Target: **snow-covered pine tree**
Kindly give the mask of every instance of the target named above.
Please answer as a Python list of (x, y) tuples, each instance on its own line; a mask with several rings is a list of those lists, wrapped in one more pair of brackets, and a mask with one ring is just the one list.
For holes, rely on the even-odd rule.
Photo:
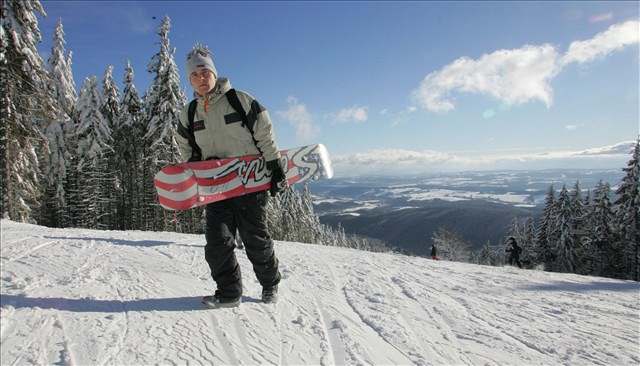
[(521, 244), (524, 231), (524, 229), (520, 221), (521, 221), (518, 217), (514, 217), (512, 220), (511, 224), (508, 231), (507, 232), (507, 238), (503, 241), (506, 243), (508, 237), (512, 237), (511, 236), (515, 238), (519, 245)]
[(40, 159), (47, 151), (47, 141), (43, 134), (47, 123), (54, 118), (56, 109), (48, 89), (49, 80), (43, 61), (38, 52), (36, 46), (41, 40), (36, 14), (46, 15), (39, 0), (24, 0), (22, 1), (1, 1), (0, 6), (2, 14), (0, 18), (0, 89), (2, 93), (0, 100), (0, 185), (1, 192), (0, 212), (3, 217), (19, 221), (34, 222), (37, 212), (33, 210), (40, 206), (43, 178), (40, 165)]
[(588, 215), (589, 209), (590, 205), (591, 207), (592, 199), (591, 194), (591, 190), (587, 189), (583, 199), (583, 207), (586, 211)]
[(475, 256), (476, 258), (476, 262), (477, 264), (486, 265), (492, 265), (491, 262), (491, 252), (490, 243), (488, 240), (483, 246), (478, 252), (479, 253)]
[(302, 191), (299, 196), (299, 205), (303, 220), (303, 227), (300, 234), (311, 242), (318, 242), (321, 236), (320, 231), (321, 225), (319, 218), (315, 213), (313, 207), (313, 199), (308, 184), (306, 183), (302, 186)]
[(554, 266), (554, 270), (561, 272), (575, 273), (577, 261), (576, 254), (576, 246), (574, 232), (574, 222), (573, 211), (571, 203), (571, 199), (568, 191), (564, 185), (558, 197), (557, 206), (557, 214), (553, 223), (552, 233), (551, 237), (554, 238), (556, 250), (556, 260)]
[(56, 103), (65, 113), (70, 118), (74, 116), (78, 97), (71, 67), (72, 63), (72, 52), (66, 50), (66, 42), (64, 38), (63, 22), (59, 19), (55, 29), (51, 54), (48, 60), (49, 71), (52, 81), (51, 85)]
[(67, 181), (67, 159), (69, 155), (66, 144), (63, 127), (63, 122), (57, 119), (50, 123), (45, 132), (48, 141), (49, 153), (45, 164), (42, 164), (46, 170), (44, 172), (46, 183), (42, 206), (42, 225), (54, 227), (65, 227), (69, 225), (69, 219), (67, 213), (67, 197), (66, 193)]
[(593, 202), (589, 216), (591, 225), (589, 231), (588, 246), (591, 251), (591, 274), (602, 276), (611, 276), (616, 272), (612, 267), (615, 263), (619, 263), (619, 254), (616, 248), (616, 244), (615, 235), (613, 230), (614, 216), (610, 199), (610, 187), (608, 183), (604, 183), (600, 181), (595, 189)]
[(267, 208), (267, 224), (271, 237), (275, 240), (293, 241), (331, 246), (337, 246), (377, 252), (385, 252), (390, 250), (387, 244), (380, 240), (352, 234), (346, 234), (344, 230), (340, 225), (336, 228), (322, 224), (314, 211), (312, 197), (309, 187), (306, 183), (301, 190), (292, 188), (288, 189), (278, 196), (270, 198)]
[[(299, 233), (297, 227), (299, 222), (304, 220), (300, 215), (298, 203), (298, 193), (292, 188), (286, 190), (274, 198), (270, 200), (270, 206), (267, 210), (267, 224), (273, 238), (277, 240), (294, 241), (298, 238)], [(304, 242), (302, 239), (300, 242)]]
[(69, 148), (73, 148), (68, 142), (67, 136), (74, 131), (74, 119), (77, 96), (71, 68), (71, 52), (66, 51), (62, 21), (59, 19), (54, 32), (53, 43), (50, 56), (48, 60), (48, 67), (51, 80), (49, 87), (56, 103), (59, 108), (56, 117), (45, 130), (49, 145), (49, 153), (46, 174), (47, 180), (47, 192), (44, 199), (50, 217), (45, 224), (51, 226), (65, 227), (72, 223), (68, 206), (69, 199), (67, 191), (74, 176), (68, 174), (74, 158), (70, 152)]
[[(118, 154), (115, 150), (115, 140), (112, 138), (112, 149), (105, 151), (105, 157), (107, 161), (106, 170), (103, 174), (105, 178), (102, 183), (103, 187), (102, 205), (104, 205), (104, 211), (107, 215), (104, 217), (103, 224), (110, 229), (124, 229), (124, 224), (122, 214), (124, 209), (121, 205), (123, 198), (122, 177), (119, 173), (120, 162)], [(120, 92), (113, 78), (113, 65), (108, 65), (104, 73), (102, 84), (102, 100), (101, 111), (109, 128), (112, 132), (112, 137), (120, 127)]]
[(591, 215), (593, 210), (592, 204), (593, 206), (592, 190), (587, 189), (585, 194), (582, 200), (583, 216), (582, 224), (583, 222), (584, 231), (589, 232), (590, 229), (592, 225)]
[(522, 250), (519, 258), (523, 265), (529, 267), (535, 265), (537, 259), (535, 243), (535, 224), (533, 218), (522, 219), (515, 217), (512, 221), (512, 223), (507, 233), (502, 249), (501, 256), (505, 257), (507, 247), (505, 247), (508, 237), (513, 237)]
[(78, 171), (79, 159), (77, 154), (78, 148), (78, 135), (76, 134), (78, 123), (78, 116), (77, 110), (70, 124), (71, 128), (66, 129), (65, 133), (67, 150), (69, 151), (66, 170), (67, 176), (65, 188), (65, 192), (67, 207), (66, 218), (69, 227), (76, 227), (80, 226), (79, 219), (82, 210), (81, 199), (80, 195), (83, 184), (80, 180), (79, 169)]
[(470, 244), (466, 241), (457, 233), (444, 227), (440, 227), (432, 234), (432, 243), (437, 246), (438, 255), (440, 258), (452, 261), (464, 262), (468, 262), (470, 258)]
[(78, 158), (78, 172), (80, 185), (78, 194), (79, 198), (79, 211), (78, 224), (83, 227), (96, 228), (105, 228), (105, 218), (111, 213), (105, 211), (106, 207), (102, 201), (103, 190), (105, 186), (104, 181), (110, 179), (106, 176), (107, 168), (107, 154), (112, 152), (112, 140), (111, 131), (106, 120), (101, 111), (102, 101), (97, 85), (96, 76), (86, 78), (81, 89), (78, 103), (79, 123), (77, 134), (78, 138), (77, 154)]
[(325, 242), (319, 243), (324, 245), (340, 247), (348, 247), (348, 240), (347, 235), (344, 229), (340, 223), (339, 223), (337, 228), (331, 228), (327, 234), (328, 240)]
[(573, 220), (573, 241), (575, 246), (576, 260), (576, 273), (585, 274), (590, 273), (590, 257), (591, 255), (588, 240), (588, 234), (589, 224), (587, 220), (588, 212), (585, 206), (579, 180), (577, 180), (570, 194), (571, 207)]
[(147, 184), (145, 191), (149, 216), (153, 221), (151, 229), (170, 229), (171, 227), (164, 218), (166, 214), (156, 202), (155, 191), (153, 184), (153, 176), (162, 166), (180, 161), (179, 151), (175, 138), (181, 108), (186, 104), (186, 98), (180, 86), (180, 81), (177, 67), (174, 60), (175, 49), (170, 46), (169, 36), (170, 26), (170, 18), (166, 15), (162, 21), (157, 33), (160, 37), (160, 51), (153, 56), (148, 66), (148, 71), (156, 76), (146, 95), (145, 102), (146, 123), (148, 128), (144, 137), (147, 142), (148, 149), (145, 155), (149, 163), (145, 172), (144, 180)]
[[(271, 200), (271, 204), (267, 207), (267, 213), (269, 226), (275, 232), (271, 234), (280, 240), (295, 241), (307, 243), (327, 244), (323, 243), (323, 239), (328, 239), (322, 235), (330, 231), (325, 231), (313, 209), (312, 198), (307, 184), (305, 184), (300, 191), (292, 188), (287, 190), (282, 194)], [(331, 242), (339, 242), (338, 237), (345, 237), (344, 243), (346, 243), (346, 234), (328, 240)]]
[(68, 51), (65, 60), (65, 80), (69, 80), (64, 85), (70, 89), (57, 95), (66, 99), (59, 102), (67, 112), (70, 119), (67, 123), (62, 126), (64, 132), (66, 148), (69, 153), (67, 157), (67, 176), (65, 190), (65, 194), (67, 198), (67, 206), (66, 219), (69, 226), (77, 226), (77, 218), (79, 214), (79, 209), (77, 205), (79, 199), (80, 185), (78, 168), (79, 160), (77, 154), (78, 140), (77, 129), (79, 124), (77, 107), (78, 101), (78, 95), (72, 73), (72, 52)]
[(640, 168), (640, 137), (638, 137), (634, 148), (631, 152), (632, 156), (623, 170), (625, 174), (616, 192), (618, 198), (615, 202), (615, 220), (620, 240), (620, 247), (622, 248), (625, 260), (623, 278), (633, 279), (639, 282), (640, 278)]
[(125, 70), (123, 95), (120, 104), (120, 120), (113, 132), (114, 142), (114, 149), (116, 153), (118, 163), (117, 168), (118, 174), (121, 180), (122, 193), (119, 204), (120, 210), (119, 216), (124, 230), (133, 229), (143, 229), (145, 225), (142, 221), (143, 215), (141, 211), (142, 206), (143, 184), (142, 178), (143, 148), (142, 144), (145, 131), (142, 102), (134, 84), (134, 70), (128, 60)]
[(523, 235), (521, 243), (522, 251), (520, 258), (522, 263), (524, 267), (532, 267), (536, 265), (536, 257), (535, 236), (536, 230), (535, 225), (535, 221), (532, 217), (528, 217), (525, 221), (523, 225)]
[(281, 225), (281, 221), (285, 213), (284, 211), (283, 198), (287, 191), (283, 192), (283, 193), (269, 199), (268, 204), (266, 211), (266, 222), (269, 232), (271, 236), (274, 240), (281, 240), (284, 236), (284, 229)]
[(579, 229), (580, 223), (585, 213), (585, 209), (584, 204), (583, 197), (579, 181), (577, 180), (572, 191), (570, 195), (571, 204), (574, 216), (576, 219), (576, 223), (578, 226), (576, 229)]
[(594, 273), (595, 269), (594, 261), (595, 251), (593, 247), (592, 236), (594, 223), (593, 222), (593, 203), (591, 190), (587, 189), (585, 194), (582, 200), (583, 214), (581, 222), (581, 227), (582, 235), (580, 238), (582, 249), (582, 253), (580, 254), (583, 258), (581, 259), (585, 268), (585, 273)]
[(555, 259), (555, 251), (551, 241), (550, 234), (555, 217), (556, 211), (556, 204), (555, 191), (553, 185), (551, 185), (548, 190), (545, 200), (545, 204), (544, 209), (537, 227), (536, 236), (535, 255), (537, 264), (543, 264), (546, 270), (550, 270), (552, 264)]
[(585, 230), (588, 231), (591, 225), (591, 220), (590, 216), (592, 212), (593, 196), (592, 190), (586, 188), (586, 192), (583, 197), (582, 202), (582, 206), (584, 214), (583, 218), (583, 222), (585, 226)]
[(500, 266), (504, 264), (504, 250), (503, 246), (492, 246), (490, 242), (491, 241), (487, 241), (477, 254), (477, 264), (496, 266)]
[[(492, 246), (490, 245), (489, 249), (490, 251), (491, 265), (496, 266), (501, 266), (505, 265), (504, 248), (500, 245), (496, 245)], [(486, 243), (489, 245), (489, 242)]]
[(120, 92), (113, 78), (113, 66), (109, 64), (105, 70), (102, 82), (102, 100), (101, 111), (110, 129), (112, 130), (116, 129), (119, 122), (120, 110)]

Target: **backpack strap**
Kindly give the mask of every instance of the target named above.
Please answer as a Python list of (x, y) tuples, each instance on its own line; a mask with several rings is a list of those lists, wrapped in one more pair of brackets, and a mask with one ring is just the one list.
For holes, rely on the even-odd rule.
[(182, 124), (178, 122), (178, 133), (182, 136), (187, 139), (190, 146), (192, 150), (192, 154), (188, 161), (190, 162), (194, 161), (198, 161), (202, 160), (202, 153), (200, 148), (197, 144), (195, 138), (193, 125), (197, 106), (197, 99), (193, 99), (190, 103), (188, 107), (188, 125), (186, 129), (182, 126)]
[[(263, 111), (264, 109), (257, 101), (253, 100), (251, 107), (250, 115), (247, 115), (240, 101), (235, 89), (231, 89), (225, 93), (227, 100), (231, 106), (240, 116), (242, 120), (242, 125), (246, 127), (251, 134), (254, 143), (261, 156), (263, 153), (258, 146), (258, 143), (254, 136), (254, 127), (257, 120), (257, 114)], [(178, 123), (178, 131), (180, 135), (187, 139), (192, 151), (191, 158), (187, 161), (198, 161), (202, 160), (202, 152), (195, 139), (194, 126), (193, 127), (197, 105), (197, 99), (193, 99), (188, 106), (188, 124), (187, 128), (183, 128), (182, 124)]]
[(225, 93), (227, 100), (231, 106), (241, 117), (243, 126), (247, 128), (251, 134), (254, 144), (261, 155), (263, 155), (263, 151), (259, 148), (258, 143), (254, 136), (254, 126), (257, 119), (257, 114), (264, 110), (258, 103), (258, 102), (254, 100), (251, 107), (250, 116), (246, 113), (241, 103), (237, 94), (236, 90), (232, 88)]
[(195, 114), (197, 106), (197, 99), (193, 99), (190, 103), (188, 109), (188, 116), (189, 130), (194, 130), (192, 126), (195, 118)]

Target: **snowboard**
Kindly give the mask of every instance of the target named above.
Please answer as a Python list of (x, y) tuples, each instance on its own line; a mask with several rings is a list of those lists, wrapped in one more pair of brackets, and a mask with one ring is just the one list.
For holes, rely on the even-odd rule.
[[(183, 163), (164, 167), (155, 176), (154, 182), (157, 192), (160, 205), (169, 210), (186, 210), (199, 206), (255, 192), (271, 189), (271, 172), (267, 169), (265, 159), (257, 154), (247, 156)], [(280, 151), (285, 174), (289, 185), (306, 181), (310, 179), (332, 178), (333, 172), (328, 152), (325, 146), (321, 144), (314, 144)]]

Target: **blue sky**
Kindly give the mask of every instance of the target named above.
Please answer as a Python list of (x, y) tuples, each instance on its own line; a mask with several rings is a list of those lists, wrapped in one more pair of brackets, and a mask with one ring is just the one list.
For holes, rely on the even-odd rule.
[[(146, 72), (146, 65), (158, 48), (155, 30), (165, 14), (172, 19), (171, 38), (187, 95), (192, 95), (183, 73), (185, 55), (195, 42), (206, 43), (213, 52), (219, 73), (229, 77), (235, 87), (252, 93), (269, 109), (281, 148), (312, 142), (323, 142), (340, 163), (358, 164), (381, 154), (408, 162), (407, 167), (424, 164), (436, 170), (456, 166), (467, 169), (503, 167), (494, 160), (472, 161), (474, 157), (496, 157), (512, 161), (505, 168), (524, 168), (530, 156), (561, 151), (577, 152), (636, 139), (639, 129), (639, 11), (637, 2), (209, 2), (80, 2), (42, 1), (48, 16), (41, 19), (42, 55), (47, 58), (56, 21), (62, 18), (68, 49), (73, 50), (73, 69), (78, 89), (85, 77), (95, 74), (101, 77), (107, 65), (114, 65), (116, 79), (120, 82), (127, 58), (135, 68), (137, 89), (144, 92), (152, 76)], [(594, 166), (620, 165), (616, 159)]]

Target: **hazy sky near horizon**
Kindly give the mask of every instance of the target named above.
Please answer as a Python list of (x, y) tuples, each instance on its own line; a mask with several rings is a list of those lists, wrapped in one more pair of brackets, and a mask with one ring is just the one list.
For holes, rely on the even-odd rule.
[[(339, 160), (357, 163), (355, 156), (385, 154), (421, 164), (425, 158), (448, 165), (447, 155), (488, 156), (498, 154), (537, 154), (552, 151), (580, 151), (636, 139), (639, 130), (640, 16), (637, 2), (251, 2), (159, 1), (119, 2), (42, 1), (48, 16), (39, 20), (42, 33), (41, 55), (47, 59), (56, 20), (62, 19), (68, 49), (73, 52), (73, 68), (78, 90), (85, 78), (93, 74), (101, 78), (108, 64), (114, 66), (116, 80), (121, 82), (127, 60), (135, 67), (137, 88), (143, 94), (152, 78), (145, 67), (158, 48), (156, 30), (164, 14), (170, 16), (172, 24), (170, 38), (187, 96), (192, 94), (184, 74), (184, 57), (195, 42), (206, 43), (212, 51), (220, 75), (229, 77), (234, 87), (251, 93), (269, 109), (281, 148), (322, 141)], [(464, 169), (474, 169), (473, 162)]]

